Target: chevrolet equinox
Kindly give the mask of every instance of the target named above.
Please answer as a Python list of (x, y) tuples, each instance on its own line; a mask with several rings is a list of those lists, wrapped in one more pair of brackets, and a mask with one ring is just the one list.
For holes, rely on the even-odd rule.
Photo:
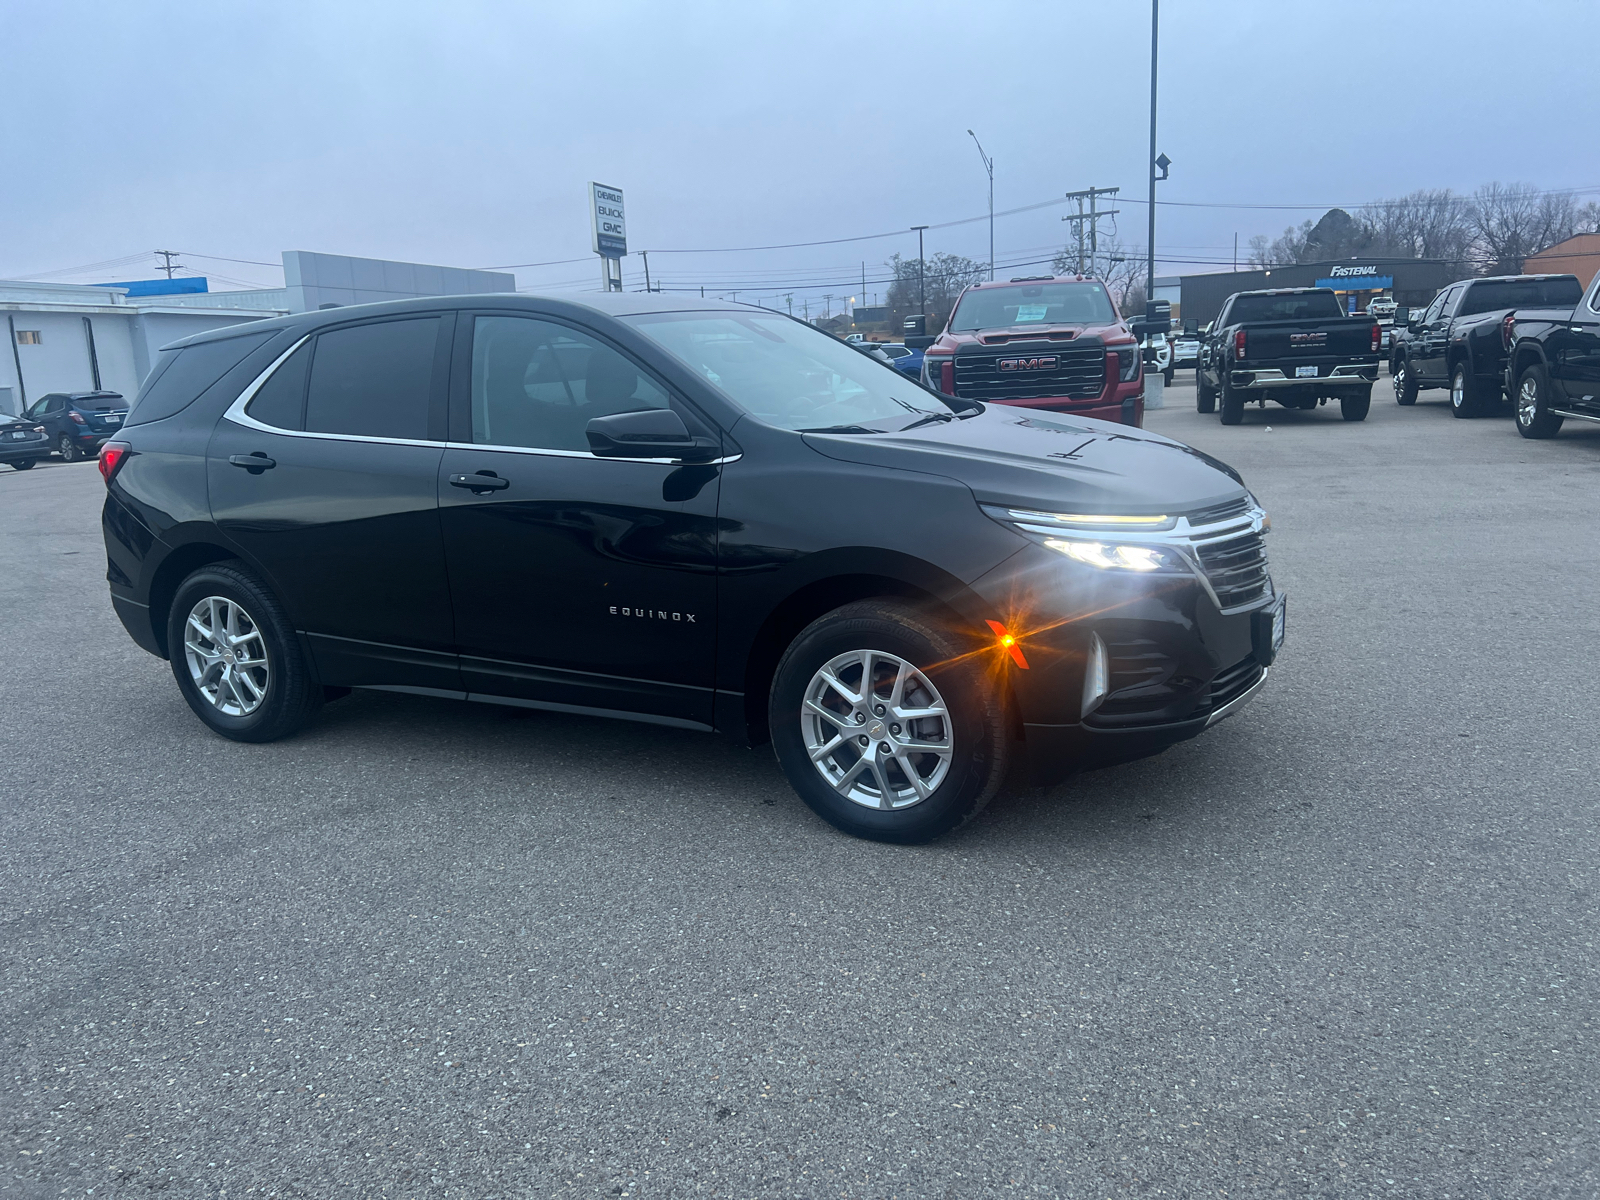
[(804, 323), (752, 306), (618, 293), (579, 300), (510, 295), (410, 300), (301, 314), (208, 332), (165, 348), (100, 466), (109, 490), (102, 514), (112, 603), (135, 642), (165, 660), (194, 714), (220, 736), (258, 743), (292, 734), (329, 698), (358, 687), (629, 719), (771, 743), (792, 786), (820, 816), (850, 834), (896, 842), (927, 841), (971, 819), (1018, 764), (1048, 782), (1083, 764), (1155, 752), (1230, 715), (1260, 690), (1283, 635), (1283, 600), (1266, 571), (1264, 513), (1233, 469), (1183, 444), (1125, 425), (943, 396)]

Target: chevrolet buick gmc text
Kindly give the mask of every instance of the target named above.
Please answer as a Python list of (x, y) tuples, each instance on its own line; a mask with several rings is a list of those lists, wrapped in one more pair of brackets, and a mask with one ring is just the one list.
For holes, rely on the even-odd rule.
[(933, 838), (975, 815), (1024, 753), (1038, 779), (1057, 778), (1084, 761), (1156, 751), (1233, 713), (1261, 687), (1283, 634), (1283, 603), (1265, 569), (1266, 515), (1232, 469), (1177, 442), (1119, 424), (943, 397), (805, 324), (747, 306), (621, 294), (576, 301), (519, 296), (424, 299), (303, 314), (203, 334), (167, 348), (100, 464), (108, 485), (103, 520), (112, 603), (136, 643), (169, 661), (178, 687), (198, 717), (223, 737), (260, 742), (292, 734), (325, 700), (360, 686), (630, 719), (772, 743), (791, 784), (819, 815), (851, 834), (905, 843)]

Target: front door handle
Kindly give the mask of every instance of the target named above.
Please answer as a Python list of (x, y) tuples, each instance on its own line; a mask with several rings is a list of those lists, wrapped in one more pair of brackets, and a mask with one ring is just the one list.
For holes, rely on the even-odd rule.
[(257, 451), (250, 454), (242, 454), (231, 455), (228, 461), (232, 465), (246, 469), (253, 474), (259, 474), (263, 471), (275, 467), (276, 461), (269, 457), (263, 452)]
[(453, 486), (468, 489), (478, 493), (507, 489), (510, 485), (510, 481), (489, 472), (480, 472), (473, 474), (454, 474), (449, 477), (449, 483)]

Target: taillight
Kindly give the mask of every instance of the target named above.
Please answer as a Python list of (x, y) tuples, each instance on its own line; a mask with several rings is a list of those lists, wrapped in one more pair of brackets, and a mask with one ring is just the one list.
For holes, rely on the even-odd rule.
[(1501, 336), (1504, 349), (1510, 350), (1514, 337), (1515, 312), (1508, 312), (1501, 322)]
[(101, 447), (98, 462), (100, 472), (108, 485), (131, 451), (128, 443), (109, 441)]
[(1234, 341), (1235, 355), (1236, 360), (1244, 360), (1246, 356), (1247, 334), (1245, 330), (1241, 329), (1236, 332)]
[(1371, 327), (1371, 352), (1376, 354), (1379, 350), (1381, 341), (1381, 326), (1375, 322)]
[(70, 420), (77, 424), (82, 425), (86, 424), (85, 418), (80, 413), (73, 411), (68, 414)]

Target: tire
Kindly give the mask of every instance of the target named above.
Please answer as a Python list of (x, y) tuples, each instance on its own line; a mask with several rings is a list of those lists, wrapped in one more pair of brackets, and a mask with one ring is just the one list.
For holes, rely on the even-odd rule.
[(1196, 404), (1197, 412), (1201, 414), (1210, 414), (1214, 412), (1216, 407), (1216, 392), (1206, 383), (1202, 372), (1197, 371), (1196, 380)]
[[(238, 742), (269, 742), (298, 731), (320, 707), (325, 691), (313, 678), (292, 627), (275, 597), (253, 573), (233, 561), (204, 566), (187, 577), (176, 591), (167, 620), (167, 645), (173, 674), (190, 708), (212, 731)], [(230, 642), (210, 638), (188, 624), (191, 614), (198, 612), (200, 624), (234, 636)]]
[[(970, 642), (927, 613), (902, 601), (884, 599), (848, 604), (812, 622), (788, 647), (776, 670), (769, 698), (769, 723), (778, 760), (794, 789), (814, 812), (843, 832), (867, 839), (904, 844), (924, 843), (956, 829), (977, 814), (999, 790), (1010, 764), (1011, 746), (1005, 699), (992, 682), (994, 662), (988, 654), (973, 655)], [(889, 699), (895, 687), (903, 689), (902, 707), (942, 708), (944, 714), (905, 720), (901, 734)], [(860, 685), (870, 654), (878, 705), (868, 708)], [(943, 754), (902, 750), (908, 735), (944, 750)], [(837, 750), (814, 757), (816, 750), (831, 745)], [(832, 672), (840, 686), (828, 683), (823, 672)], [(886, 757), (875, 752), (882, 746), (894, 747)]]
[(1175, 368), (1169, 367), (1164, 373), (1164, 385), (1170, 387), (1174, 384)]
[(82, 460), (82, 455), (72, 438), (67, 433), (63, 433), (58, 436), (57, 450), (63, 461), (67, 463), (74, 463)]
[(1233, 387), (1224, 375), (1220, 393), (1220, 420), (1223, 425), (1241, 425), (1246, 399), (1243, 394)]
[(1550, 401), (1551, 391), (1548, 374), (1543, 364), (1533, 363), (1523, 370), (1518, 378), (1515, 411), (1517, 430), (1524, 438), (1542, 439), (1556, 436), (1563, 423), (1563, 418), (1551, 411)]
[(32, 468), (37, 460), (29, 459), (16, 460), (11, 463), (12, 468), (19, 471), (25, 471)]
[(1406, 359), (1402, 356), (1391, 365), (1391, 373), (1396, 401), (1399, 405), (1410, 406), (1416, 403), (1418, 392), (1418, 385)]
[(1342, 395), (1340, 399), (1341, 417), (1348, 422), (1356, 422), (1363, 421), (1369, 413), (1371, 401), (1371, 386), (1361, 391)]
[(1463, 419), (1481, 416), (1487, 411), (1488, 404), (1476, 377), (1471, 371), (1465, 359), (1453, 366), (1451, 375), (1450, 398), (1452, 415)]

